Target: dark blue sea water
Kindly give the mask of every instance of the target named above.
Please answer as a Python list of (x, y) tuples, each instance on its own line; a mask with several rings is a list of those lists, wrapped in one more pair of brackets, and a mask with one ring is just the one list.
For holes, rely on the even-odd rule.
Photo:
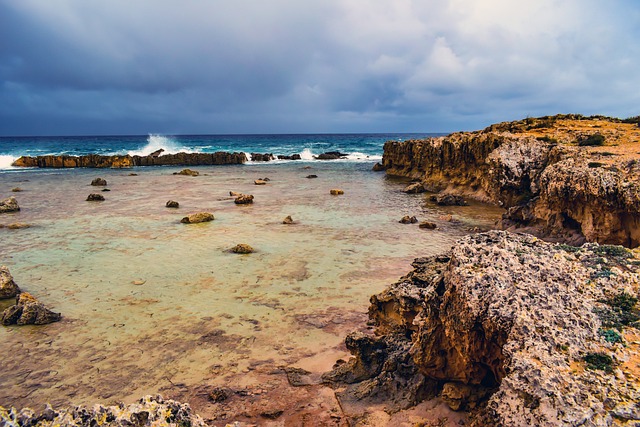
[(162, 135), (130, 136), (16, 137), (0, 137), (0, 169), (10, 168), (12, 162), (20, 156), (32, 156), (56, 154), (76, 155), (95, 154), (118, 154), (147, 155), (160, 148), (165, 150), (164, 154), (183, 152), (212, 152), (221, 151), (255, 153), (272, 153), (276, 155), (285, 155), (300, 154), (304, 160), (312, 161), (314, 155), (330, 151), (338, 151), (349, 154), (348, 161), (371, 161), (381, 159), (383, 143), (389, 140), (417, 139), (436, 135), (427, 133), (417, 134), (391, 133), (389, 134), (293, 134), (271, 135), (182, 135), (174, 136)]

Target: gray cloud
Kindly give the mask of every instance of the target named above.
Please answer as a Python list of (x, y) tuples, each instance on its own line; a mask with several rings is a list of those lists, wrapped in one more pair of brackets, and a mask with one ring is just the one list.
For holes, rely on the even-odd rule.
[(625, 116), (637, 115), (640, 56), (636, 45), (640, 35), (640, 6), (630, 0), (605, 4), (591, 0), (486, 1), (472, 3), (459, 0), (412, 1), (336, 0), (297, 2), (292, 0), (256, 1), (108, 1), (86, 2), (79, 0), (0, 0), (0, 134), (73, 133), (224, 132), (442, 131), (483, 127), (492, 122), (560, 112)]

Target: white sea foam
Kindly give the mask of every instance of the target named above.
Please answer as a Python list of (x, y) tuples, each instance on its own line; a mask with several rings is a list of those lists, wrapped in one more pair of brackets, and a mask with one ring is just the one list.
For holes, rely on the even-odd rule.
[(368, 155), (364, 153), (359, 152), (355, 152), (347, 155), (347, 159), (353, 161), (368, 161), (381, 160), (383, 156), (373, 155)]
[(308, 160), (306, 161), (314, 160), (314, 158), (315, 154), (309, 148), (305, 148), (300, 154), (302, 160)]
[(15, 160), (17, 160), (18, 157), (13, 156), (9, 155), (0, 155), (0, 169), (13, 169), (12, 165)]
[(174, 154), (180, 152), (190, 153), (194, 151), (181, 145), (176, 141), (167, 136), (150, 134), (147, 139), (147, 145), (138, 150), (132, 150), (127, 153), (130, 155), (146, 156), (160, 149), (164, 149), (161, 155), (170, 154)]

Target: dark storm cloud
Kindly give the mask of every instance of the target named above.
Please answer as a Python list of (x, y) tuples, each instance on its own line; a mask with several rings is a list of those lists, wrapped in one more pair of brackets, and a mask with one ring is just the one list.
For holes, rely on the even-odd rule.
[(560, 1), (546, 0), (516, 2), (497, 0), (470, 3), (460, 0), (418, 1), (334, 0), (299, 2), (291, 0), (259, 1), (160, 1), (0, 0), (0, 134), (61, 133), (399, 131), (442, 131), (482, 127), (491, 122), (559, 112), (598, 113), (625, 116), (638, 114), (639, 50), (640, 7), (633, 2)]

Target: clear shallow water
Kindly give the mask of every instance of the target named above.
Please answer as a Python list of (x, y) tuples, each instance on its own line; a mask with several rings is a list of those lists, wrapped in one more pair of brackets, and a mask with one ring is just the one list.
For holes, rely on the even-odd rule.
[[(0, 328), (0, 347), (5, 355), (0, 366), (0, 406), (42, 406), (46, 402), (61, 405), (133, 400), (147, 393), (175, 394), (207, 385), (235, 386), (260, 382), (257, 367), (299, 366), (305, 360), (321, 361), (304, 367), (320, 372), (346, 353), (342, 343), (347, 333), (365, 325), (369, 298), (408, 271), (413, 258), (442, 252), (473, 226), (490, 226), (502, 210), (478, 204), (468, 207), (437, 207), (428, 201), (428, 195), (407, 195), (401, 192), (405, 183), (371, 171), (372, 162), (283, 163), (192, 168), (202, 173), (197, 177), (171, 175), (181, 168), (160, 167), (125, 170), (28, 170), (0, 173), (0, 198), (15, 195), (22, 209), (19, 213), (0, 215), (0, 223), (25, 222), (33, 227), (20, 230), (1, 229), (0, 263), (9, 267), (17, 283), (64, 317), (62, 322), (38, 327)], [(429, 231), (397, 223), (404, 214), (437, 222), (438, 229)], [(88, 184), (99, 175), (109, 182), (104, 202), (85, 202), (87, 195), (100, 190)], [(213, 212), (217, 220), (206, 224), (180, 225), (181, 217), (199, 211)], [(254, 205), (235, 206), (229, 190), (255, 195)], [(248, 243), (258, 251), (250, 255), (236, 255), (225, 251), (238, 243)], [(169, 198), (180, 203), (178, 211), (163, 207)], [(268, 177), (272, 180), (265, 186), (255, 186), (253, 180)], [(297, 223), (283, 226), (281, 219), (290, 214)], [(344, 196), (330, 196), (330, 188), (343, 188)], [(438, 218), (451, 212), (458, 221), (448, 222)], [(13, 187), (21, 187), (24, 191), (12, 194)], [(317, 179), (304, 178), (310, 174), (318, 175)]]

